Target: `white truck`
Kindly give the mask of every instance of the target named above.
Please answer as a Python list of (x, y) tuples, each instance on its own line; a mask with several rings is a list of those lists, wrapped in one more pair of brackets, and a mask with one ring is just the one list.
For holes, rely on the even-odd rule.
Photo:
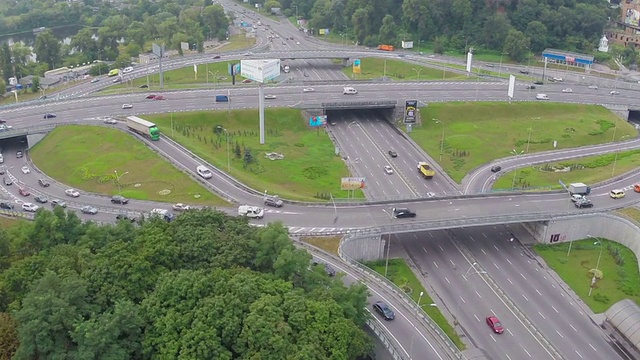
[(570, 195), (576, 195), (574, 194), (583, 195), (587, 195), (590, 193), (591, 189), (590, 187), (583, 183), (571, 183), (568, 188)]
[(241, 216), (245, 216), (249, 218), (255, 219), (259, 219), (263, 218), (264, 214), (264, 209), (261, 208), (257, 206), (244, 205), (240, 205), (238, 209), (238, 215)]

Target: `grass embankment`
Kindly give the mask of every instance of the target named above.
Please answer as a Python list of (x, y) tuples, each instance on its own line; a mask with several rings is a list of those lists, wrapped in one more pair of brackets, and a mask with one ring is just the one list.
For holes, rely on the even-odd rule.
[(120, 186), (123, 196), (135, 199), (219, 206), (228, 204), (174, 167), (133, 137), (118, 130), (92, 126), (77, 126), (73, 125), (56, 128), (30, 150), (31, 159), (39, 169), (49, 176), (66, 185), (90, 192), (113, 195), (118, 193), (118, 183), (115, 172), (120, 176)]
[[(431, 305), (433, 301), (421, 283), (416, 277), (411, 269), (403, 259), (389, 259), (387, 275), (388, 279), (401, 289), (417, 303), (420, 299), (420, 306), (454, 343), (460, 350), (464, 350), (465, 346), (447, 320), (437, 307)], [(385, 260), (379, 260), (377, 261), (364, 263), (364, 264), (381, 275), (383, 275), (385, 270)], [(420, 298), (421, 291), (424, 295)]]
[(621, 215), (629, 219), (634, 221), (639, 224), (640, 224), (640, 209), (639, 209), (635, 207), (631, 207), (627, 208), (621, 209), (617, 211)]
[(511, 189), (513, 183), (513, 188), (534, 190), (539, 189), (561, 189), (560, 180), (567, 184), (575, 182), (582, 182), (588, 184), (596, 184), (640, 167), (640, 149), (622, 152), (581, 158), (577, 158), (555, 163), (547, 163), (521, 169), (506, 173), (495, 182), (493, 189)]
[[(355, 78), (356, 80), (371, 79), (376, 79), (385, 76), (395, 80), (405, 81), (410, 80), (435, 80), (439, 79), (454, 80), (467, 80), (466, 76), (458, 73), (443, 71), (434, 67), (426, 67), (415, 64), (408, 63), (400, 60), (376, 58), (361, 58), (361, 74), (353, 74), (353, 66), (344, 67), (343, 72), (350, 78)], [(385, 69), (385, 61), (386, 63), (386, 72)]]
[(301, 242), (307, 243), (323, 250), (329, 253), (337, 256), (340, 242), (343, 236), (328, 236), (326, 237), (305, 237), (301, 238)]
[(637, 260), (632, 251), (617, 243), (602, 239), (602, 255), (598, 269), (603, 276), (597, 280), (590, 296), (588, 295), (593, 273), (589, 271), (595, 268), (601, 248), (593, 238), (587, 240), (573, 241), (570, 254), (567, 258), (569, 243), (564, 243), (556, 245), (542, 244), (535, 245), (534, 249), (545, 261), (573, 290), (595, 313), (602, 313), (615, 303), (624, 299), (631, 299), (640, 304), (640, 277)]
[(512, 151), (529, 153), (604, 143), (611, 141), (615, 131), (615, 140), (627, 139), (637, 136), (637, 132), (632, 126), (601, 106), (591, 105), (551, 103), (511, 103), (475, 102), (471, 103), (435, 103), (420, 109), (421, 126), (416, 126), (409, 135), (428, 153), (435, 159), (439, 159), (443, 130), (444, 126), (444, 139), (442, 160), (440, 164), (455, 181), (460, 182), (467, 173), (476, 167), (496, 159), (510, 156)]
[[(165, 137), (169, 136), (220, 169), (227, 171), (227, 151), (226, 134), (223, 130), (216, 132), (218, 126), (228, 130), (230, 174), (242, 182), (257, 190), (279, 195), (285, 198), (309, 201), (328, 200), (331, 193), (335, 197), (342, 197), (343, 192), (340, 188), (340, 177), (349, 177), (349, 171), (340, 157), (335, 155), (335, 146), (322, 129), (312, 129), (308, 127), (308, 120), (303, 119), (299, 110), (287, 108), (283, 109), (265, 109), (266, 144), (259, 145), (258, 109), (248, 110), (200, 112), (154, 115), (145, 118), (156, 123)], [(284, 155), (283, 160), (270, 160), (265, 157), (265, 153), (278, 153)], [(171, 130), (171, 117), (175, 128)], [(363, 197), (362, 193), (358, 192), (356, 196)], [(247, 157), (247, 149), (251, 155)]]

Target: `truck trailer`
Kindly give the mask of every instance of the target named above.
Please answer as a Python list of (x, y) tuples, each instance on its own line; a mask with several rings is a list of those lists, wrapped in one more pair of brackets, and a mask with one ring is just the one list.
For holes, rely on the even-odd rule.
[(435, 169), (434, 171), (427, 162), (419, 162), (417, 168), (424, 178), (428, 179), (432, 179), (433, 178), (435, 174)]
[(394, 46), (385, 44), (382, 44), (378, 46), (379, 51), (380, 50), (387, 51), (394, 51)]
[(570, 195), (578, 194), (579, 195), (587, 195), (590, 193), (591, 189), (590, 187), (583, 183), (571, 183), (568, 188)]
[(160, 133), (158, 127), (153, 123), (135, 116), (129, 116), (126, 120), (127, 127), (132, 131), (141, 135), (148, 137), (152, 140), (155, 141), (160, 139)]

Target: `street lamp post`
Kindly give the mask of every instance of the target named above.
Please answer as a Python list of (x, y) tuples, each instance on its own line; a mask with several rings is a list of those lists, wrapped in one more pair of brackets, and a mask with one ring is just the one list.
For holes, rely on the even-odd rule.
[(444, 123), (438, 119), (433, 118), (432, 121), (434, 121), (437, 123), (441, 124), (442, 129), (441, 142), (440, 152), (439, 159), (440, 163), (442, 160), (443, 153), (444, 135)]
[[(517, 152), (514, 148), (510, 153), (512, 155), (516, 156), (516, 158), (524, 153), (524, 151)], [(514, 174), (512, 182), (512, 190), (515, 186), (515, 182), (517, 174), (517, 167), (514, 172)]]
[(393, 218), (392, 214), (387, 211), (386, 209), (382, 209), (382, 210), (389, 218), (389, 232), (388, 237), (386, 254), (385, 258), (385, 270), (384, 275), (386, 279), (388, 272), (389, 255), (390, 251), (391, 235), (391, 227), (393, 219)]
[(118, 194), (121, 195), (121, 187), (120, 178), (129, 173), (128, 171), (120, 175), (119, 176), (117, 170), (114, 170), (114, 171), (116, 178), (118, 189)]
[(296, 11), (296, 20), (298, 20), (298, 5), (292, 5), (290, 6), (295, 7)]
[(417, 73), (417, 79), (419, 82), (420, 78), (420, 74), (423, 68), (420, 68), (418, 69), (413, 68), (411, 69)]
[(601, 259), (603, 247), (602, 241), (589, 235), (586, 235), (590, 238), (596, 239), (596, 240), (593, 245), (599, 245), (600, 247), (599, 255), (597, 260), (596, 267), (594, 271), (589, 290), (588, 295), (589, 296), (591, 296), (593, 288), (597, 280), (596, 275), (597, 272), (599, 268), (599, 264)]
[(464, 279), (467, 280), (467, 278), (470, 274), (471, 270), (475, 271), (470, 275), (476, 274), (480, 275), (481, 274), (486, 274), (486, 272), (484, 271), (477, 271), (475, 267), (477, 264), (478, 266), (477, 262), (474, 262), (463, 276)]
[(501, 77), (501, 69), (502, 65), (503, 55), (508, 55), (508, 53), (501, 53), (499, 68), (499, 77)]
[[(409, 356), (411, 359), (413, 356), (413, 347), (415, 335), (416, 331), (412, 331), (412, 338), (410, 347)], [(423, 290), (419, 295), (418, 304), (417, 302), (418, 307), (417, 314), (419, 315), (421, 307), (420, 308), (421, 299), (424, 294)]]

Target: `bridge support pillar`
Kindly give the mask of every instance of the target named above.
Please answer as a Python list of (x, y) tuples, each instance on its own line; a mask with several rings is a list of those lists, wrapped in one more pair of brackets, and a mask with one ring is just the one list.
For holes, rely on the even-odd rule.
[(343, 67), (347, 67), (351, 65), (351, 60), (348, 58), (343, 58), (342, 61), (342, 65)]

